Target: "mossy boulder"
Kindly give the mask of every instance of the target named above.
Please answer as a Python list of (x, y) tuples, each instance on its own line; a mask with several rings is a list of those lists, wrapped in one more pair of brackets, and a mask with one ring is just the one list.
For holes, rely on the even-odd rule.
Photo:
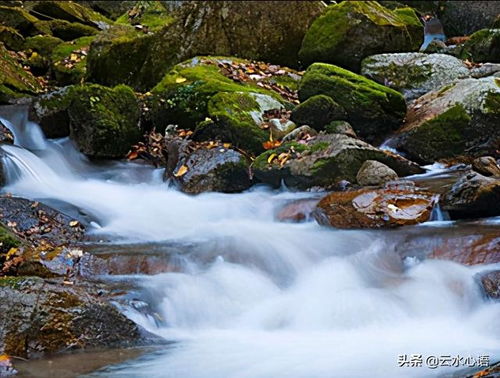
[(54, 36), (60, 38), (65, 41), (70, 41), (81, 37), (90, 36), (97, 34), (98, 30), (94, 27), (76, 22), (70, 22), (63, 20), (53, 20), (49, 22), (52, 33)]
[(42, 87), (38, 80), (29, 72), (26, 71), (4, 46), (1, 42), (0, 45), (0, 103), (5, 103), (14, 98), (24, 97), (34, 95), (42, 91)]
[(40, 20), (30, 14), (24, 9), (20, 7), (0, 6), (0, 23), (4, 26), (10, 27), (16, 30), (24, 36), (30, 36), (42, 33), (49, 33), (50, 35), (50, 30), (47, 25), (40, 23)]
[(131, 9), (129, 9), (116, 19), (116, 23), (121, 24), (135, 25), (144, 27), (148, 30), (153, 31), (161, 28), (172, 23), (174, 19), (166, 7), (165, 3), (161, 1), (137, 1)]
[(72, 91), (73, 87), (65, 87), (55, 91), (39, 96), (31, 103), (29, 113), (29, 119), (39, 124), (44, 133), (47, 138), (60, 138), (69, 136), (69, 118), (68, 109), (72, 100)]
[(50, 57), (55, 47), (64, 42), (62, 39), (55, 37), (51, 35), (37, 35), (35, 36), (26, 38), (23, 47), (24, 50), (30, 50), (36, 52), (41, 55), (48, 58)]
[(461, 60), (449, 55), (441, 54), (407, 53), (396, 53), (392, 54), (381, 54), (368, 57), (363, 60), (362, 65), (361, 73), (365, 76), (377, 82), (388, 86), (402, 93), (406, 99), (414, 99), (426, 93), (437, 89), (458, 79), (471, 76), (469, 70), (465, 64)]
[(464, 59), (468, 59), (475, 62), (483, 62), (500, 63), (500, 28), (496, 29), (486, 29), (480, 30), (471, 35), (470, 39), (466, 41), (464, 45), (458, 48), (458, 56)]
[(413, 160), (425, 163), (431, 163), (439, 159), (463, 155), (476, 156), (490, 155), (497, 156), (500, 142), (500, 79), (492, 77), (477, 79), (470, 78), (457, 81), (425, 95), (416, 100), (409, 108), (405, 123), (391, 142), (393, 146)]
[(98, 0), (85, 0), (80, 2), (102, 14), (110, 19), (115, 20), (122, 15), (127, 11), (133, 8), (137, 1), (130, 0), (120, 1)]
[(398, 92), (359, 75), (333, 65), (321, 63), (315, 63), (308, 68), (300, 84), (299, 91), (299, 98), (302, 102), (316, 95), (329, 96), (334, 101), (345, 109), (347, 113), (347, 119), (359, 136), (369, 141), (382, 141), (385, 135), (399, 127), (406, 113), (406, 104), (402, 95)]
[(352, 182), (356, 182), (357, 173), (366, 160), (375, 160), (387, 165), (401, 176), (422, 172), (419, 166), (397, 155), (376, 148), (362, 141), (343, 134), (327, 134), (317, 136), (305, 144), (294, 142), (285, 143), (276, 149), (267, 151), (256, 158), (252, 165), (253, 170), (257, 179), (273, 187), (278, 187), (284, 182), (287, 187), (303, 190), (315, 187), (328, 188), (335, 187), (340, 181), (345, 180)]
[(76, 22), (87, 25), (94, 26), (101, 24), (112, 24), (113, 22), (97, 12), (74, 1), (55, 1), (45, 0), (36, 2), (32, 8), (32, 12), (37, 14), (40, 19), (46, 19), (50, 20), (55, 19), (65, 20), (71, 22)]
[(10, 27), (6, 26), (0, 26), (0, 40), (5, 46), (7, 48), (11, 50), (18, 51), (21, 49), (24, 42), (24, 37), (14, 29)]
[(140, 108), (136, 97), (132, 89), (124, 85), (120, 85), (113, 88), (109, 88), (93, 84), (72, 87), (71, 94), (72, 100), (68, 110), (70, 122), (70, 136), (75, 142), (80, 151), (92, 158), (119, 158), (125, 156), (131, 146), (139, 141), (142, 135), (139, 125), (140, 117)]
[(308, 65), (314, 62), (321, 62), (332, 63), (359, 72), (361, 60), (368, 56), (380, 53), (417, 51), (423, 39), (423, 27), (412, 8), (399, 8), (395, 10), (389, 10), (375, 1), (346, 1), (328, 7), (327, 11), (315, 20), (305, 35), (299, 55), (304, 65)]
[(80, 83), (84, 79), (86, 74), (87, 52), (91, 43), (94, 38), (93, 36), (79, 38), (73, 41), (65, 42), (60, 44), (55, 47), (51, 55), (52, 64), (51, 65), (51, 69), (54, 75), (55, 79), (59, 85), (67, 85)]
[(335, 120), (341, 120), (346, 119), (347, 114), (344, 108), (333, 100), (331, 97), (324, 95), (316, 95), (311, 97), (293, 109), (291, 116), (291, 120), (292, 120), (299, 125), (308, 125), (319, 131), (324, 129), (326, 125)]

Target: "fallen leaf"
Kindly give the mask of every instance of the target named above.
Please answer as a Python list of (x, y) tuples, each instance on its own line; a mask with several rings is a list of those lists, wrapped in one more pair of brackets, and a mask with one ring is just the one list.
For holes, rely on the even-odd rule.
[(132, 151), (127, 155), (127, 159), (130, 160), (134, 160), (138, 158), (138, 152), (136, 151)]
[(279, 141), (274, 141), (270, 140), (263, 143), (263, 148), (267, 150), (272, 149), (281, 145), (281, 142)]
[(274, 159), (275, 159), (277, 155), (276, 153), (272, 153), (268, 158), (267, 162), (270, 164), (271, 164)]
[(186, 81), (187, 79), (183, 77), (180, 77), (176, 78), (175, 82), (178, 83), (182, 83)]
[(70, 221), (69, 225), (71, 226), (69, 227), (77, 227), (79, 224), (79, 222), (75, 220), (71, 221)]
[(187, 173), (188, 169), (188, 167), (184, 165), (182, 165), (177, 171), (174, 175), (176, 177), (180, 177)]

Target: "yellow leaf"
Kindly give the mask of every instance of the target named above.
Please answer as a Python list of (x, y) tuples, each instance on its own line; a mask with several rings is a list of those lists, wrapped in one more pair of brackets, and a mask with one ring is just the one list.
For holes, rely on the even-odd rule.
[(78, 55), (73, 53), (70, 55), (70, 60), (75, 61), (78, 59)]
[(11, 248), (10, 249), (7, 253), (6, 256), (6, 260), (9, 260), (12, 256), (16, 254), (18, 250), (18, 248), (13, 248), (15, 247)]
[(69, 225), (71, 226), (69, 227), (75, 227), (79, 225), (79, 222), (75, 220), (71, 221), (70, 221)]
[(187, 79), (183, 77), (180, 77), (176, 78), (175, 82), (178, 83), (182, 83), (186, 81)]
[(231, 143), (223, 143), (223, 147), (227, 149), (229, 149), (231, 147)]
[(275, 153), (274, 153), (270, 155), (267, 161), (269, 164), (276, 158), (277, 154)]
[(184, 175), (188, 170), (188, 167), (184, 165), (182, 165), (177, 171), (174, 175), (176, 177), (180, 177)]

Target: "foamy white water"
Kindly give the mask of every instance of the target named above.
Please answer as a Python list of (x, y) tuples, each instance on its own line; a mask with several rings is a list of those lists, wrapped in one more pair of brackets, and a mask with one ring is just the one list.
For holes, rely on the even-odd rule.
[(129, 308), (126, 314), (152, 332), (174, 342), (160, 352), (94, 373), (99, 376), (116, 377), (405, 377), (436, 376), (457, 368), (398, 367), (398, 355), (420, 354), (424, 358), (434, 355), (490, 356), (492, 361), (500, 357), (500, 304), (486, 301), (482, 296), (474, 276), (478, 271), (492, 267), (467, 267), (447, 261), (423, 261), (405, 265), (392, 249), (398, 239), (392, 232), (336, 231), (320, 227), (314, 223), (297, 224), (279, 223), (274, 220), (274, 212), (285, 200), (305, 196), (300, 193), (276, 192), (265, 189), (230, 195), (212, 193), (195, 196), (182, 194), (161, 181), (162, 171), (130, 163), (116, 163), (96, 166), (79, 154), (68, 140), (46, 141), (35, 124), (12, 123), (19, 146), (2, 146), (9, 184), (4, 190), (28, 198), (59, 200), (74, 205), (93, 217), (99, 226), (90, 232), (130, 242), (177, 242), (194, 244), (180, 272), (131, 277), (152, 299), (161, 319), (160, 323)]

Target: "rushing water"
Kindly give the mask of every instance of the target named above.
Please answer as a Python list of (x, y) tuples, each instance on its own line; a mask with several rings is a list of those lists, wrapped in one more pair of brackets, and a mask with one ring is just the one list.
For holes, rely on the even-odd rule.
[[(262, 188), (239, 194), (207, 194), (191, 196), (180, 193), (161, 180), (163, 171), (132, 163), (93, 164), (76, 151), (69, 140), (45, 140), (37, 125), (26, 121), (18, 112), (1, 121), (14, 131), (18, 146), (2, 146), (9, 185), (3, 190), (20, 196), (78, 207), (91, 221), (91, 234), (122, 243), (174, 243), (191, 246), (177, 271), (150, 276), (129, 276), (121, 278), (135, 281), (159, 314), (155, 318), (130, 309), (125, 310), (128, 316), (150, 331), (172, 342), (159, 351), (95, 372), (92, 376), (115, 377), (388, 377), (435, 376), (458, 369), (447, 367), (431, 369), (424, 365), (428, 356), (474, 356), (489, 355), (492, 361), (500, 357), (500, 304), (485, 301), (474, 277), (478, 271), (492, 267), (466, 267), (449, 261), (402, 259), (393, 251), (398, 239), (392, 232), (340, 231), (322, 228), (313, 222), (300, 224), (278, 223), (274, 218), (275, 210), (287, 200), (304, 197), (305, 193), (275, 192)], [(398, 367), (398, 356), (422, 354), (423, 367)]]

